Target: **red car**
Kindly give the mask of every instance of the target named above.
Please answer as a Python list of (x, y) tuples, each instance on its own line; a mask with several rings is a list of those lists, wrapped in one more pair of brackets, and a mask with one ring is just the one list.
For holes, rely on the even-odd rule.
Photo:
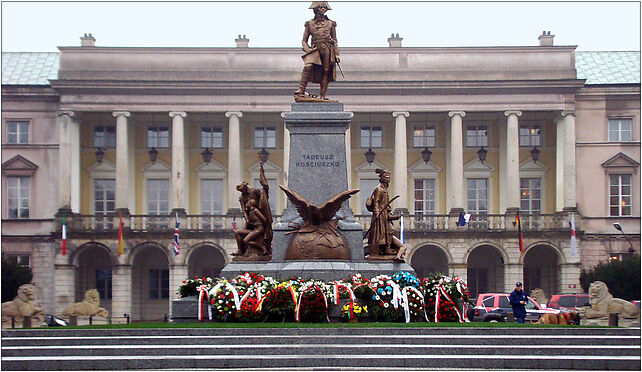
[(553, 295), (549, 301), (546, 307), (555, 309), (573, 311), (579, 311), (579, 309), (585, 306), (589, 306), (589, 294), (567, 294), (563, 295), (559, 294), (557, 295)]
[[(508, 314), (512, 314), (512, 307), (509, 300), (509, 294), (503, 293), (486, 293), (478, 295), (475, 307), (468, 310), (467, 315), (471, 321), (505, 321)], [(528, 297), (529, 302), (526, 306), (527, 315), (525, 321), (537, 321), (542, 314), (547, 313), (557, 314), (560, 310), (548, 309), (542, 307), (530, 297)]]

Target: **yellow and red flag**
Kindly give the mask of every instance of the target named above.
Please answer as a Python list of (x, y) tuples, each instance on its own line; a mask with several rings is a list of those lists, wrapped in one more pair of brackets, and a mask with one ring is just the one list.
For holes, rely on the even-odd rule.
[(523, 237), (521, 227), (521, 223), (520, 219), (519, 212), (517, 212), (515, 221), (517, 226), (519, 237), (519, 244), (520, 254), (523, 254), (524, 252)]
[(122, 214), (119, 214), (119, 224), (118, 243), (118, 254), (119, 256), (123, 254), (124, 252), (123, 233), (122, 226), (123, 228), (122, 219)]

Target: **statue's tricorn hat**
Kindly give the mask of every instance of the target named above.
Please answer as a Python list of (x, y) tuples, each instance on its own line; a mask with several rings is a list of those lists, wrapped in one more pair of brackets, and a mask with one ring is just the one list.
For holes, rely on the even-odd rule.
[(312, 2), (309, 8), (310, 9), (314, 9), (319, 6), (321, 5), (325, 5), (326, 6), (328, 10), (332, 10), (332, 9), (329, 5), (327, 1), (314, 1), (316, 2)]

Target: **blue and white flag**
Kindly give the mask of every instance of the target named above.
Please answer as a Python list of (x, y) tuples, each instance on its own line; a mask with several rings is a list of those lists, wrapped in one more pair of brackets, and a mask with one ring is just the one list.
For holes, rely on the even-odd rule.
[(405, 245), (404, 236), (404, 229), (403, 216), (402, 214), (400, 221), (400, 239), (401, 243)]
[(176, 214), (175, 225), (174, 240), (173, 247), (175, 255), (178, 255), (179, 253), (180, 248), (179, 243), (179, 222), (177, 212)]

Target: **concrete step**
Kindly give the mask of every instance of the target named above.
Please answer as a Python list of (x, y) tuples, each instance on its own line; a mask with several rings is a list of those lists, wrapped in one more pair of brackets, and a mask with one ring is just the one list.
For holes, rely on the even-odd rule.
[(35, 330), (8, 330), (2, 332), (2, 367), (6, 370), (134, 369), (231, 368), (401, 368), (548, 369), (605, 369), (640, 370), (640, 329), (578, 328), (295, 328), (138, 329), (98, 330), (43, 329)]

